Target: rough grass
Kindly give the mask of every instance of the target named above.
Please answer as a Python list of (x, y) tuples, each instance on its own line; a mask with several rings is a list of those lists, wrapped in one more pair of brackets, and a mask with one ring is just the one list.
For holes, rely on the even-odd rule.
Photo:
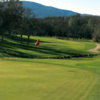
[[(26, 58), (43, 57), (54, 57), (58, 56), (73, 55), (82, 55), (90, 53), (87, 50), (95, 47), (95, 43), (89, 42), (76, 41), (68, 40), (64, 40), (55, 38), (39, 37), (35, 37), (35, 36), (30, 38), (30, 43), (28, 47), (27, 42), (27, 37), (24, 36), (23, 39), (23, 44), (20, 43), (20, 38), (19, 36), (15, 36), (15, 38), (13, 35), (13, 39), (9, 39), (6, 37), (3, 43), (4, 44), (0, 44), (0, 57), (21, 57)], [(40, 39), (40, 46), (35, 46), (35, 41), (36, 43), (37, 39)]]
[[(99, 100), (100, 96), (99, 94), (100, 88), (100, 73), (99, 69), (100, 64), (99, 62), (100, 58), (85, 59), (61, 60), (45, 60), (33, 59), (35, 60), (29, 59), (22, 59), (16, 58), (18, 59), (6, 59), (0, 60), (0, 99), (3, 100)], [(95, 62), (96, 64), (96, 65), (94, 64)]]

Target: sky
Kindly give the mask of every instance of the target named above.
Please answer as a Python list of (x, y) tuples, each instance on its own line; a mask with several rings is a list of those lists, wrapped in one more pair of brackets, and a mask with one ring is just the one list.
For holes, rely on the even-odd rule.
[(100, 0), (23, 0), (26, 1), (31, 1), (42, 4), (48, 6), (52, 6), (58, 8), (67, 10), (71, 10), (79, 13), (86, 14), (100, 15)]

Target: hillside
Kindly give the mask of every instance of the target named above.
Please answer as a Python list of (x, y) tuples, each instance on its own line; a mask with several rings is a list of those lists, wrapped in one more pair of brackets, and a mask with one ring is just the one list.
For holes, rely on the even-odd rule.
[[(9, 39), (6, 37), (3, 43), (3, 44), (0, 45), (0, 57), (19, 57), (28, 58), (45, 57), (57, 57), (68, 56), (83, 55), (91, 53), (91, 52), (86, 51), (88, 50), (95, 47), (95, 46), (94, 42), (93, 44), (89, 42), (84, 42), (84, 41), (82, 42), (78, 41), (64, 40), (55, 38), (39, 37), (32, 36), (30, 39), (30, 43), (28, 47), (27, 42), (27, 38), (25, 35), (23, 38), (23, 44), (20, 43), (20, 38), (19, 36), (15, 37), (13, 35), (13, 39)], [(38, 38), (40, 41), (40, 46), (35, 46), (35, 42), (37, 41)]]
[(63, 10), (56, 8), (48, 6), (46, 6), (33, 2), (23, 1), (23, 6), (24, 6), (31, 9), (32, 11), (36, 16), (36, 17), (41, 18), (43, 18), (49, 16), (71, 16), (76, 14), (78, 12), (74, 12), (69, 10)]

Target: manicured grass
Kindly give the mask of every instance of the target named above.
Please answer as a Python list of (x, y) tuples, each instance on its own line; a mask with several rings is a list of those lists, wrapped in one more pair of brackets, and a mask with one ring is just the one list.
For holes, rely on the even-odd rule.
[(66, 60), (42, 59), (25, 59), (19, 58), (15, 59), (13, 58), (11, 59), (7, 58), (0, 60), (0, 99), (3, 100), (99, 100), (100, 98), (100, 66), (100, 57), (94, 57), (96, 58), (92, 58), (76, 59)]
[[(57, 56), (74, 55), (81, 55), (87, 54), (91, 53), (86, 50), (88, 50), (95, 47), (95, 43), (88, 41), (87, 42), (78, 40), (79, 41), (65, 40), (53, 38), (41, 37), (31, 37), (29, 46), (27, 46), (27, 39), (24, 35), (23, 42), (23, 44), (20, 44), (20, 39), (18, 35), (17, 37), (13, 37), (13, 39), (8, 39), (6, 36), (4, 43), (0, 45), (0, 99), (3, 100), (100, 100), (100, 57), (88, 58), (67, 59), (66, 60), (62, 59), (32, 59), (25, 59), (25, 57), (27, 58), (42, 57), (53, 57)], [(40, 46), (35, 46), (36, 39), (40, 39)], [(22, 58), (16, 58), (18, 57), (24, 57)]]
[[(95, 47), (96, 46), (95, 43), (91, 42), (87, 42), (81, 41), (81, 42), (77, 40), (77, 41), (68, 40), (64, 40), (55, 38), (41, 37), (36, 37), (34, 36), (30, 38), (30, 43), (28, 47), (27, 42), (27, 38), (25, 35), (23, 38), (23, 44), (20, 43), (20, 38), (19, 36), (15, 36), (15, 37), (12, 38), (14, 39), (9, 39), (6, 37), (3, 44), (0, 44), (0, 57), (21, 57), (26, 58), (43, 57), (54, 57), (58, 56), (73, 55), (82, 55), (91, 53), (86, 50), (88, 50)], [(35, 46), (35, 41), (36, 43), (37, 39), (40, 39), (40, 46)]]

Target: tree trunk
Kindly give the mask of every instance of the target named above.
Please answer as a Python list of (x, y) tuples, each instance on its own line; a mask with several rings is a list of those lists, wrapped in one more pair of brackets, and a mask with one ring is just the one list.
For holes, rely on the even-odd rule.
[(9, 38), (11, 38), (11, 32), (9, 32)]
[(23, 35), (21, 32), (21, 45), (23, 41), (22, 37)]
[(4, 40), (4, 32), (2, 32), (1, 41), (2, 44)]
[(30, 33), (28, 33), (28, 37), (27, 44), (28, 46), (29, 44)]

